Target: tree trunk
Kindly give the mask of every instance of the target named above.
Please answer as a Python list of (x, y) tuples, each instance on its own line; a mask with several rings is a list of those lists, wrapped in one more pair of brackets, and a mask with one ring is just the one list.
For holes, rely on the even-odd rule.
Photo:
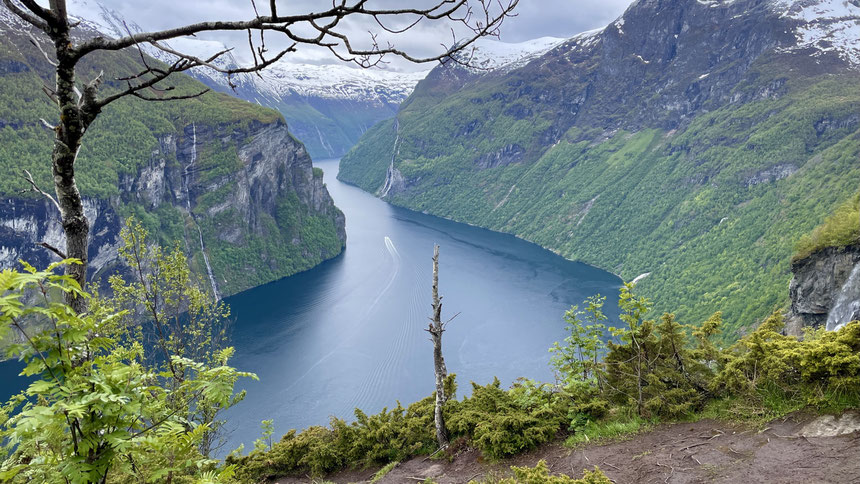
[[(98, 112), (89, 113), (75, 88), (75, 71), (77, 60), (71, 51), (71, 40), (67, 16), (61, 15), (58, 25), (51, 34), (57, 56), (56, 99), (60, 112), (60, 121), (55, 130), (55, 139), (52, 155), (52, 171), (57, 201), (61, 214), (62, 225), (66, 238), (66, 257), (78, 259), (81, 263), (66, 265), (66, 273), (74, 278), (83, 289), (85, 287), (88, 264), (88, 245), (89, 223), (85, 215), (81, 196), (75, 181), (75, 163), (84, 133)], [(78, 313), (86, 312), (86, 301), (82, 298), (66, 293), (66, 302)]]
[(441, 298), (438, 294), (438, 269), (439, 245), (434, 245), (432, 295), (433, 303), (433, 317), (428, 329), (433, 343), (433, 350), (436, 392), (434, 419), (437, 440), (440, 448), (447, 446), (449, 442), (448, 433), (443, 417), (442, 408), (447, 399), (445, 392), (444, 383), (447, 376), (447, 372), (442, 351), (442, 336), (444, 329), (441, 319)]

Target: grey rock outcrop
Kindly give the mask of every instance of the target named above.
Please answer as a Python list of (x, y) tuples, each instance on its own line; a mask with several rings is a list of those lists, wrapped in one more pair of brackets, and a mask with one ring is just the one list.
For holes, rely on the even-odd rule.
[(790, 284), (791, 309), (787, 319), (786, 330), (789, 334), (800, 335), (802, 327), (817, 327), (824, 325), (853, 269), (860, 263), (860, 245), (855, 244), (844, 248), (831, 247), (814, 253), (806, 258), (792, 262), (793, 277)]

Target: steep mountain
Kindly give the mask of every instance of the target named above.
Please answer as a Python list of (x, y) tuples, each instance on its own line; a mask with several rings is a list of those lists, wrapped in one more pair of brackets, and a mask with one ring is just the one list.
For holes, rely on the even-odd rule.
[(517, 235), (565, 255), (612, 271), (629, 280), (650, 272), (637, 284), (637, 290), (691, 323), (723, 310), (729, 339), (785, 303), (793, 244), (857, 190), (860, 177), (860, 4), (854, 0), (637, 0), (616, 21), (602, 29), (581, 34), (516, 68), (484, 72), (448, 65), (435, 68), (403, 104), (396, 118), (374, 126), (341, 162), (340, 177), (399, 205)]
[[(303, 145), (292, 136), (279, 113), (220, 93), (209, 93), (201, 97), (180, 102), (150, 103), (129, 99), (110, 104), (88, 131), (78, 162), (78, 180), (91, 226), (90, 269), (97, 278), (116, 268), (119, 229), (126, 216), (134, 215), (164, 244), (180, 243), (200, 275), (206, 277), (216, 295), (225, 296), (301, 271), (340, 253), (345, 239), (343, 214), (336, 208)], [(58, 246), (64, 245), (57, 211), (42, 198), (20, 192), (28, 187), (21, 177), (22, 168), (30, 170), (39, 185), (50, 190), (50, 149), (53, 135), (38, 119), (56, 120), (56, 110), (40, 88), (53, 82), (50, 66), (30, 42), (26, 26), (0, 6), (0, 198), (0, 267), (13, 267), (20, 258), (40, 267), (51, 261), (48, 252), (33, 245), (43, 240)], [(88, 79), (104, 69), (106, 92), (123, 86), (116, 78), (141, 69), (137, 51), (101, 55), (82, 67), (81, 76)], [(199, 91), (204, 86), (186, 75), (171, 78), (178, 94)], [(84, 23), (78, 30), (80, 35), (96, 34)]]
[[(346, 153), (369, 127), (380, 121), (394, 116), (400, 104), (411, 93), (417, 82), (425, 77), (427, 72), (398, 72), (380, 69), (362, 69), (341, 63), (323, 66), (291, 62), (288, 55), (258, 75), (247, 73), (236, 74), (230, 79), (224, 74), (210, 68), (197, 68), (190, 71), (190, 75), (214, 90), (232, 95), (280, 111), (293, 134), (304, 143), (310, 155), (315, 159), (338, 157)], [(75, 0), (72, 4), (73, 12), (86, 19), (87, 26), (112, 38), (144, 31), (140, 26), (97, 1)], [(205, 59), (227, 48), (220, 42), (188, 37), (164, 43), (170, 48)], [(147, 54), (165, 62), (173, 60), (172, 55), (147, 44), (141, 46)], [(228, 68), (240, 65), (229, 51), (215, 62), (219, 67)]]

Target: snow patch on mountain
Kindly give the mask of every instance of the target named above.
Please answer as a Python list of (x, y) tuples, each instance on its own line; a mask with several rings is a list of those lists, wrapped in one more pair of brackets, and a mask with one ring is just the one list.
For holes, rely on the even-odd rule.
[(563, 43), (568, 39), (550, 37), (543, 37), (517, 43), (509, 43), (485, 38), (477, 40), (471, 47), (466, 49), (457, 56), (461, 62), (468, 64), (468, 69), (476, 71), (497, 71), (506, 72), (523, 66), (557, 46)]
[(798, 1), (778, 0), (773, 3), (775, 11), (785, 17), (796, 20), (799, 24), (795, 30), (797, 45), (789, 50), (796, 50), (812, 48), (818, 51), (815, 55), (826, 53), (834, 53), (854, 67), (860, 69), (860, 3), (856, 0), (802, 0)]
[(372, 68), (366, 69), (349, 67), (342, 65), (323, 65), (297, 64), (280, 61), (265, 69), (261, 74), (262, 78), (254, 80), (259, 91), (265, 94), (282, 97), (293, 95), (337, 99), (358, 99), (392, 103), (398, 103), (404, 100), (412, 91), (417, 83), (426, 76), (427, 71), (406, 73), (389, 71)]

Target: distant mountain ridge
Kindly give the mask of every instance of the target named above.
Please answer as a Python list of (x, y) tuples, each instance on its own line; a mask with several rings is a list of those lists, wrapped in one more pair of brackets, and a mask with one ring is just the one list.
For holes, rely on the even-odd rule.
[(606, 268), (630, 280), (648, 271), (652, 274), (636, 284), (639, 291), (685, 318), (702, 318), (724, 309), (730, 337), (784, 303), (793, 243), (857, 189), (860, 172), (860, 64), (860, 2), (839, 0), (639, 0), (607, 27), (577, 35), (510, 70), (481, 72), (450, 65), (435, 68), (401, 107), (396, 119), (374, 126), (342, 161), (339, 178), (381, 195), (396, 204), (521, 236), (570, 257)]

